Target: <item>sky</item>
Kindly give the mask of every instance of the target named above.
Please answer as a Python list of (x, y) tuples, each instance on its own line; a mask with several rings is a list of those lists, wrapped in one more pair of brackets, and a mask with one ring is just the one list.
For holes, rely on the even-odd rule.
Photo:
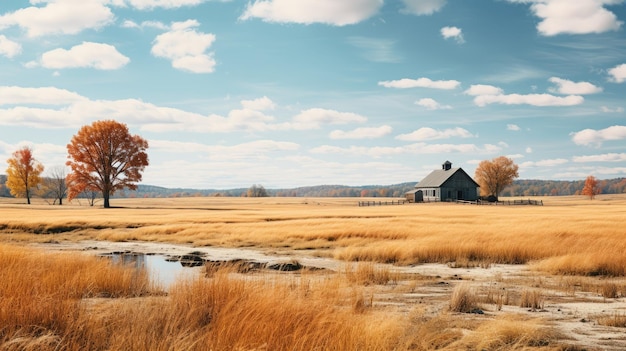
[(330, 184), (353, 185), (385, 185), (418, 181), (447, 160), (472, 175), (479, 162), (505, 155), (519, 164), (519, 179), (576, 180), (592, 175), (603, 180), (626, 176), (626, 0), (181, 0), (5, 0), (0, 2), (0, 163), (4, 163), (16, 149), (27, 146), (48, 170), (64, 166), (67, 159), (67, 145), (80, 128), (97, 120), (115, 119), (148, 141), (149, 166), (144, 170), (142, 183), (159, 186), (211, 189), (245, 188), (258, 183), (269, 189)]

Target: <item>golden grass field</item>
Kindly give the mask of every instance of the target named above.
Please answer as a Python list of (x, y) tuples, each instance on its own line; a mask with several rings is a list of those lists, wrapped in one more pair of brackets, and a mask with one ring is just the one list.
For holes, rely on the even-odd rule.
[[(52, 206), (35, 201), (30, 207), (18, 199), (0, 199), (0, 350), (490, 350), (625, 350), (626, 340), (618, 337), (626, 324), (626, 307), (621, 304), (626, 292), (626, 195), (604, 195), (592, 200), (582, 197), (543, 197), (545, 206), (478, 206), (443, 203), (358, 207), (356, 198), (228, 198), (112, 199), (112, 210), (78, 205)], [(291, 274), (259, 273), (240, 275), (228, 270), (180, 283), (166, 293), (131, 267), (121, 267), (87, 253), (32, 249), (32, 243), (78, 242), (85, 240), (121, 242), (144, 241), (183, 244), (193, 247), (211, 246), (248, 248), (290, 257), (313, 256), (346, 262), (346, 269), (334, 272), (312, 271)], [(456, 268), (469, 285), (457, 284), (451, 277), (402, 272), (393, 268), (436, 263)], [(566, 322), (589, 319), (614, 338), (599, 346), (603, 336), (571, 338), (574, 328), (592, 328), (589, 323), (571, 328)], [(565, 303), (606, 303), (608, 308), (584, 314), (559, 317)], [(528, 267), (528, 273), (507, 276), (506, 269), (491, 274), (488, 267), (511, 264)], [(484, 315), (464, 313), (476, 308), (486, 311)], [(474, 277), (471, 270), (481, 270), (486, 278)]]

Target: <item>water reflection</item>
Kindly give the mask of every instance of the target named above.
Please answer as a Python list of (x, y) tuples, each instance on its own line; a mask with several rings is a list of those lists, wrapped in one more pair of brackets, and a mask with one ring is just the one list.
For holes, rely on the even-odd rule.
[(123, 253), (115, 252), (104, 256), (110, 257), (113, 262), (118, 264), (129, 265), (139, 270), (147, 269), (151, 281), (166, 290), (170, 288), (177, 280), (192, 277), (199, 273), (199, 271), (183, 267), (181, 262), (168, 260), (168, 257), (163, 255), (148, 255), (141, 253)]

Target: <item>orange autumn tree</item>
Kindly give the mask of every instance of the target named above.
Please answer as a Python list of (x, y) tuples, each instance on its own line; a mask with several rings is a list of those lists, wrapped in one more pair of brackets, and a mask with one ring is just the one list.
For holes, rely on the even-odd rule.
[(127, 125), (111, 120), (95, 121), (89, 126), (82, 127), (67, 146), (69, 160), (65, 163), (72, 169), (67, 178), (68, 192), (68, 199), (71, 200), (84, 191), (101, 192), (104, 202), (104, 208), (110, 208), (110, 198), (116, 191), (126, 188), (133, 190), (137, 188), (135, 183), (141, 181), (143, 171), (148, 164), (148, 156), (146, 152), (148, 142), (139, 136), (130, 134)]
[(582, 196), (583, 195), (589, 196), (591, 201), (597, 195), (601, 193), (601, 189), (600, 185), (598, 181), (595, 177), (590, 175), (586, 179), (584, 186), (581, 192)]
[(11, 158), (8, 159), (9, 168), (6, 170), (7, 176), (6, 186), (10, 189), (10, 193), (16, 197), (26, 197), (28, 204), (31, 204), (31, 189), (38, 186), (42, 180), (40, 176), (44, 169), (44, 166), (37, 161), (33, 156), (32, 151), (29, 147), (23, 147), (13, 153)]
[(481, 161), (475, 172), (475, 180), (480, 186), (480, 192), (482, 196), (493, 196), (497, 199), (501, 191), (507, 186), (512, 184), (515, 178), (519, 177), (518, 170), (518, 166), (513, 161), (513, 160), (504, 156), (500, 156), (491, 160), (492, 161), (487, 160)]

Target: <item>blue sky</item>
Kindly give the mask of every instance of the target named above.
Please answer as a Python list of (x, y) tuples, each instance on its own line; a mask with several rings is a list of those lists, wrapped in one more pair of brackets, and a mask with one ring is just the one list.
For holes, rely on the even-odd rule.
[(65, 164), (67, 144), (80, 127), (100, 119), (116, 119), (149, 141), (150, 166), (145, 170), (143, 183), (170, 187), (229, 188), (259, 184), (272, 188), (329, 184), (362, 185), (418, 181), (447, 160), (473, 174), (479, 161), (505, 155), (514, 159), (519, 166), (521, 179), (582, 179), (590, 174), (602, 179), (626, 176), (626, 2), (622, 0), (266, 0), (256, 1), (164, 0), (13, 0), (0, 2), (0, 160), (6, 160), (18, 147), (31, 146), (37, 159), (50, 169)]

